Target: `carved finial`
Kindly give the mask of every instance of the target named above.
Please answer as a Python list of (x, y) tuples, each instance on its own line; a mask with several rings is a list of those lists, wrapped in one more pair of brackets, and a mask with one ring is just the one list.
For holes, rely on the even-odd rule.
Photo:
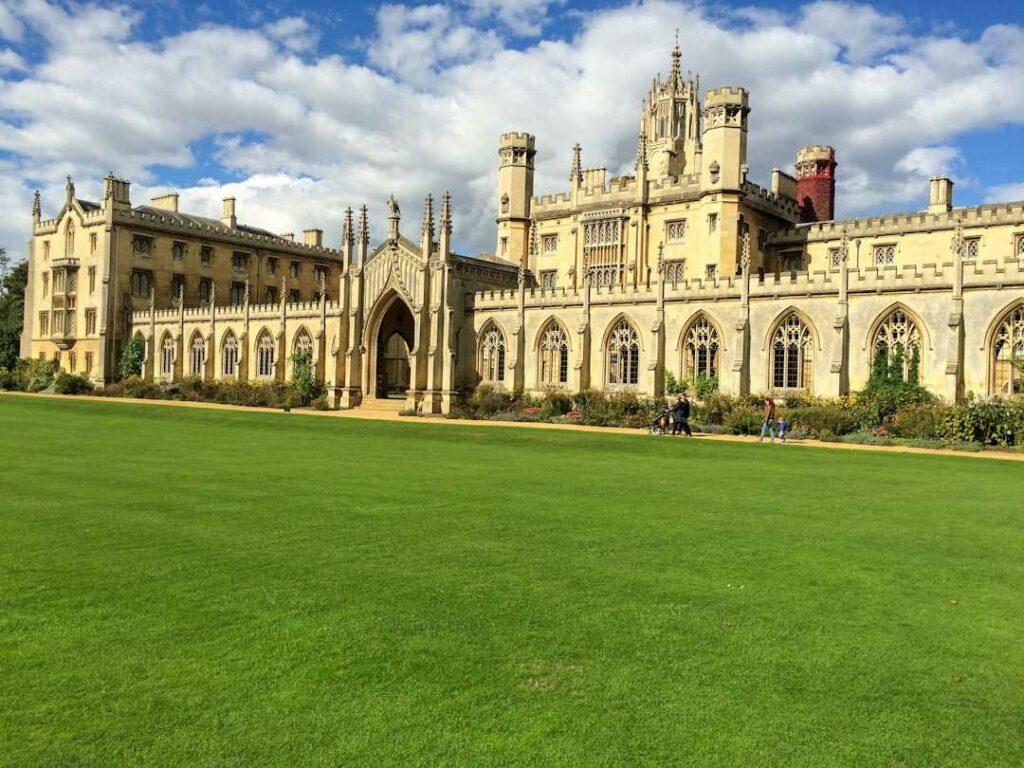
[(71, 175), (66, 176), (66, 197), (68, 203), (75, 197), (75, 186)]
[(353, 221), (353, 211), (350, 206), (346, 208), (343, 222), (342, 243), (346, 246), (352, 246), (354, 242)]
[(848, 239), (848, 235), (845, 227), (844, 226), (842, 233), (841, 245), (839, 250), (840, 264), (845, 265), (848, 261), (849, 254)]
[(951, 248), (955, 259), (962, 259), (965, 241), (963, 236), (962, 219), (958, 218), (957, 217), (955, 231), (951, 243)]
[(450, 236), (453, 230), (451, 206), (451, 197), (450, 193), (447, 189), (443, 195), (441, 214), (441, 231)]
[(680, 66), (681, 58), (681, 51), (679, 45), (679, 31), (677, 27), (675, 34), (675, 44), (672, 51), (671, 79), (673, 83), (677, 83), (681, 82), (681, 70)]
[(743, 234), (742, 242), (741, 261), (741, 266), (744, 273), (749, 272), (751, 260), (750, 235), (749, 230), (745, 230)]
[(250, 298), (250, 282), (248, 278), (247, 278), (244, 285), (243, 303), (248, 305)]
[(531, 221), (530, 229), (529, 252), (531, 256), (537, 256), (539, 252), (538, 241), (537, 225), (535, 221)]
[(389, 239), (396, 241), (399, 237), (399, 224), (401, 216), (398, 203), (393, 194), (389, 198), (388, 202), (389, 212)]
[(400, 209), (397, 201), (394, 195), (390, 194), (388, 201), (388, 205), (391, 218), (401, 218)]
[(656, 271), (658, 275), (663, 275), (665, 270), (664, 261), (664, 244), (661, 242), (659, 242), (658, 249), (658, 258), (656, 267)]
[(425, 197), (422, 230), (423, 238), (427, 240), (432, 243), (434, 234), (434, 225), (433, 204), (432, 195), (428, 193)]
[(635, 165), (635, 170), (648, 170), (648, 147), (646, 129), (641, 127), (638, 143)]
[(570, 183), (579, 183), (582, 179), (581, 147), (579, 143), (578, 143), (573, 146), (570, 174)]
[(525, 286), (526, 276), (526, 269), (524, 264), (520, 263), (519, 265), (517, 277), (517, 284), (521, 287)]
[(41, 217), (41, 197), (40, 192), (36, 190), (33, 197), (32, 213), (33, 217), (37, 220)]
[(368, 209), (365, 204), (361, 206), (360, 211), (358, 237), (359, 243), (365, 246), (369, 243)]

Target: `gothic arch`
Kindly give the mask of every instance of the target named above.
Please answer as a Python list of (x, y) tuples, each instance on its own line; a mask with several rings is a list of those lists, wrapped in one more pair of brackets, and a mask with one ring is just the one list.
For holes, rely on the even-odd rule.
[(721, 378), (721, 354), (725, 347), (725, 336), (719, 323), (706, 311), (698, 309), (683, 326), (677, 340), (675, 349), (678, 355), (681, 380), (692, 382), (701, 372), (716, 378)]
[(776, 315), (763, 339), (762, 351), (766, 351), (770, 349), (773, 338), (778, 329), (782, 324), (791, 314), (795, 314), (809, 330), (815, 347), (815, 351), (822, 352), (821, 337), (814, 323), (806, 313), (794, 306), (791, 305)]
[(988, 362), (988, 385), (989, 393), (994, 396), (1010, 396), (1024, 392), (1024, 374), (1018, 366), (1020, 360), (1024, 360), (1024, 301), (1016, 300), (1002, 310), (990, 324), (985, 337), (985, 352)]
[(278, 352), (277, 345), (274, 335), (265, 325), (254, 337), (252, 355), (251, 359), (256, 363), (250, 374), (255, 378), (265, 380), (272, 380), (276, 378), (276, 369)]
[(482, 326), (476, 340), (476, 351), (475, 358), (478, 374), (483, 382), (492, 383), (505, 383), (508, 365), (509, 345), (509, 336), (498, 322), (490, 317)]
[(537, 361), (536, 376), (538, 385), (544, 387), (560, 387), (569, 384), (569, 371), (572, 349), (571, 337), (564, 323), (555, 316), (549, 316), (541, 326), (535, 338), (534, 349)]
[(159, 343), (156, 349), (158, 368), (158, 374), (160, 378), (173, 379), (175, 366), (177, 359), (177, 344), (169, 330), (163, 333), (160, 338)]
[(781, 313), (773, 324), (765, 342), (765, 348), (768, 358), (766, 369), (767, 378), (766, 383), (768, 391), (787, 390), (813, 391), (815, 355), (818, 337), (815, 328), (806, 315), (793, 307)]
[(239, 367), (241, 359), (241, 346), (236, 335), (233, 330), (229, 328), (222, 335), (220, 346), (220, 375), (237, 377), (239, 372)]
[(198, 328), (190, 336), (186, 353), (189, 364), (188, 371), (188, 375), (204, 378), (209, 354), (209, 345), (206, 338)]
[(569, 345), (570, 353), (572, 350), (572, 337), (568, 330), (568, 326), (556, 315), (549, 315), (540, 326), (535, 336), (533, 349), (539, 349), (543, 341), (544, 335), (552, 324), (559, 326), (566, 334)]
[(876, 334), (893, 313), (899, 311), (904, 313), (913, 323), (917, 330), (924, 348), (932, 352), (931, 337), (926, 325), (918, 314), (902, 302), (898, 301), (890, 305), (878, 314), (870, 326), (864, 340), (862, 349), (868, 350), (872, 347)]
[(644, 351), (642, 335), (636, 323), (624, 313), (620, 313), (609, 325), (604, 335), (601, 348), (604, 361), (604, 384), (609, 387), (634, 387), (639, 385), (640, 371), (640, 361)]
[[(389, 286), (379, 297), (367, 315), (363, 331), (363, 345), (368, 351), (374, 345), (381, 323), (396, 301), (403, 302), (415, 321), (416, 315), (411, 302), (407, 296), (395, 286)], [(414, 349), (415, 339), (407, 339), (412, 355), (417, 351)]]
[(625, 312), (619, 312), (612, 320), (607, 327), (602, 339), (601, 348), (603, 350), (607, 349), (608, 342), (616, 328), (623, 320), (630, 324), (637, 333), (639, 344), (639, 348), (641, 352), (645, 352), (643, 335), (640, 331), (640, 327), (636, 321)]

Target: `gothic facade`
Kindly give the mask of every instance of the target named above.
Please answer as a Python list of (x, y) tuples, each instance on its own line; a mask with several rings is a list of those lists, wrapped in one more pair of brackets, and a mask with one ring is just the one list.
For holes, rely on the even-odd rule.
[[(307, 350), (338, 405), (351, 408), (370, 398), (394, 398), (428, 412), (447, 412), (455, 398), (483, 382), (510, 389), (626, 389), (661, 395), (667, 372), (684, 381), (714, 377), (724, 392), (845, 394), (863, 387), (879, 354), (899, 362), (945, 398), (1004, 396), (1023, 393), (1019, 363), (1024, 357), (1024, 202), (954, 208), (950, 179), (933, 178), (926, 211), (846, 220), (834, 219), (836, 152), (828, 145), (809, 145), (797, 151), (794, 175), (775, 169), (766, 188), (747, 178), (748, 93), (740, 87), (715, 88), (700, 97), (698, 78), (681, 72), (679, 48), (674, 49), (668, 79), (654, 81), (642, 108), (633, 175), (609, 178), (603, 167), (584, 167), (579, 145), (571, 151), (566, 192), (534, 195), (535, 136), (519, 132), (503, 134), (499, 144), (495, 256), (474, 259), (451, 252), (452, 208), (445, 194), (436, 228), (432, 199), (427, 197), (418, 243), (402, 235), (399, 207), (392, 199), (387, 238), (371, 250), (365, 211), (347, 210), (340, 250), (324, 249), (314, 229), (305, 244), (226, 222), (223, 230), (162, 209), (130, 209), (122, 182), (108, 178), (108, 201), (94, 209), (69, 196), (61, 215), (44, 223), (36, 212), (31, 254), (32, 300), (26, 306), (25, 354), (66, 354), (90, 339), (108, 339), (103, 365), (86, 371), (99, 380), (109, 376), (115, 338), (137, 333), (147, 342), (146, 377), (167, 380), (190, 375), (287, 381), (294, 352)], [(178, 236), (215, 237), (232, 250), (248, 245), (250, 274), (197, 295), (202, 266), (184, 270), (180, 288), (130, 297), (140, 254), (127, 246), (141, 230), (170, 243), (172, 266)], [(67, 333), (68, 253), (56, 250), (68, 226), (86, 230), (94, 220), (113, 241), (95, 263), (104, 287), (88, 334)], [(305, 282), (276, 271), (285, 260), (311, 270)]]

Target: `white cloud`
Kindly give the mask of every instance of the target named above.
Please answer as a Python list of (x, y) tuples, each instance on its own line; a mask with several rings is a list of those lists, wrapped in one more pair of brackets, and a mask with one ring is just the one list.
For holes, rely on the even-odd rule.
[(0, 39), (16, 41), (21, 40), (24, 32), (24, 26), (12, 9), (12, 4), (7, 0), (0, 0)]
[(772, 166), (790, 167), (799, 145), (830, 142), (838, 148), (841, 214), (919, 207), (927, 197), (927, 176), (940, 170), (966, 178), (956, 138), (968, 131), (1024, 121), (1024, 29), (1009, 24), (991, 28), (975, 41), (947, 33), (913, 38), (901, 20), (852, 3), (816, 2), (791, 15), (745, 10), (713, 15), (702, 6), (651, 0), (579, 15), (579, 33), (570, 40), (539, 40), (528, 48), (510, 48), (491, 24), (496, 18), (517, 35), (552, 12), (557, 3), (454, 0), (455, 5), (384, 5), (378, 11), (376, 37), (366, 42), (367, 66), (334, 54), (317, 54), (317, 40), (308, 22), (292, 17), (253, 30), (209, 25), (148, 42), (135, 35), (146, 19), (121, 8), (49, 5), (43, 0), (22, 0), (14, 20), (45, 39), (48, 57), (0, 85), (0, 150), (14, 155), (0, 181), (0, 201), (13, 201), (26, 218), (0, 221), (0, 245), (24, 241), (33, 183), (42, 184), (46, 209), (60, 205), (65, 173), (74, 173), (82, 196), (98, 194), (99, 177), (109, 170), (133, 178), (135, 202), (165, 189), (153, 166), (192, 167), (196, 142), (214, 139), (217, 160), (241, 180), (221, 187), (204, 183), (182, 190), (182, 206), (216, 217), (226, 189), (237, 197), (242, 220), (278, 231), (323, 226), (329, 241), (337, 242), (343, 206), (369, 203), (374, 221), (383, 220), (383, 202), (394, 191), (406, 211), (406, 231), (416, 233), (421, 197), (451, 188), (456, 204), (456, 243), (469, 252), (493, 247), (497, 139), (504, 130), (527, 130), (538, 134), (537, 193), (551, 193), (565, 188), (571, 145), (582, 142), (586, 164), (607, 164), (612, 173), (630, 169), (634, 153), (639, 105), (654, 72), (667, 70), (673, 30), (680, 27), (685, 66), (701, 73), (703, 88), (739, 83), (751, 91), (750, 161), (754, 180), (765, 180)]
[(21, 56), (13, 50), (8, 49), (4, 49), (0, 51), (0, 74), (7, 72), (25, 70), (25, 63)]
[(565, 0), (463, 0), (474, 20), (494, 18), (506, 26), (517, 35), (534, 36), (540, 34), (548, 15), (549, 9), (555, 5), (562, 5)]
[(993, 186), (986, 192), (986, 202), (995, 203), (1010, 200), (1024, 200), (1024, 181), (1020, 182)]

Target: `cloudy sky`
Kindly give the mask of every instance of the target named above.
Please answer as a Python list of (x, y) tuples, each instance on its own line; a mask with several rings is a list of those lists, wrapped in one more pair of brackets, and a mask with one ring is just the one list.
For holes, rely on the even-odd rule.
[(667, 71), (674, 30), (679, 28), (685, 68), (701, 73), (702, 88), (739, 84), (751, 90), (751, 178), (764, 184), (771, 167), (791, 168), (798, 145), (829, 142), (838, 148), (841, 216), (921, 208), (925, 203), (928, 177), (942, 171), (957, 179), (957, 203), (1024, 198), (1024, 4), (1018, 0), (890, 0), (874, 3), (780, 0), (717, 2), (529, 0), (454, 0), (424, 4), (240, 0), (135, 0), (130, 4), (0, 0), (0, 246), (19, 259), (29, 230), (32, 189), (42, 189), (45, 215), (55, 214), (62, 201), (65, 174), (74, 174), (80, 197), (96, 197), (106, 171), (132, 179), (135, 205), (164, 191), (180, 190), (183, 210), (217, 217), (222, 196), (237, 196), (241, 221), (280, 232), (320, 226), (336, 246), (344, 206), (368, 203), (378, 233), (390, 192), (402, 202), (406, 233), (416, 234), (424, 194), (451, 189), (456, 205), (456, 244), (464, 253), (492, 249), (497, 138), (505, 130), (526, 130), (538, 135), (537, 193), (566, 188), (571, 147), (580, 141), (586, 165), (606, 165), (611, 173), (631, 170), (640, 102), (653, 74)]

